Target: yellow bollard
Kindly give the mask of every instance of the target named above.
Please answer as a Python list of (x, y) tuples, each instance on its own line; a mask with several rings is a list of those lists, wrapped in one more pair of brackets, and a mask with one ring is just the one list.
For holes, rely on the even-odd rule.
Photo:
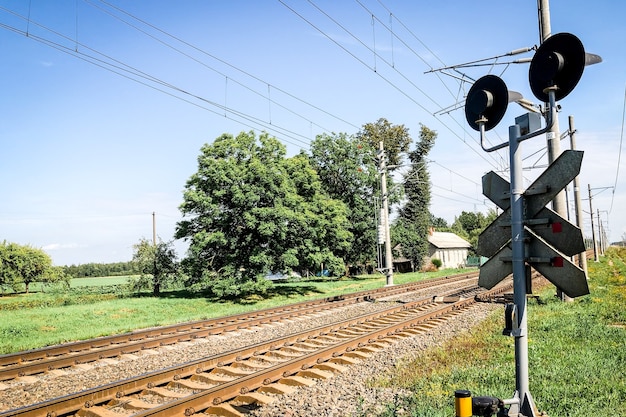
[(471, 392), (467, 390), (455, 390), (455, 409), (456, 417), (472, 417), (472, 403)]

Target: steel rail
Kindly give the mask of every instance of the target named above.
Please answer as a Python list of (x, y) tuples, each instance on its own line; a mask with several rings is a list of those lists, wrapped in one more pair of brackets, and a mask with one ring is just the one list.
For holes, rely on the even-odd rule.
[[(400, 306), (396, 306), (383, 311), (371, 314), (367, 314), (328, 326), (322, 326), (283, 338), (239, 349), (232, 352), (194, 361), (178, 366), (165, 369), (78, 393), (2, 413), (1, 417), (16, 416), (32, 417), (45, 415), (50, 416), (59, 416), (73, 413), (85, 406), (98, 404), (154, 386), (162, 385), (174, 380), (179, 380), (218, 366), (256, 356), (265, 351), (270, 351), (279, 349), (278, 343), (285, 346), (295, 343), (301, 343), (314, 336), (326, 335), (331, 332), (340, 330), (345, 326), (362, 324), (367, 320), (375, 320), (412, 309), (416, 309), (432, 303), (431, 300), (420, 300)], [(474, 300), (464, 300), (468, 302)]]
[(113, 357), (180, 342), (283, 320), (317, 311), (327, 310), (371, 299), (376, 295), (387, 297), (408, 292), (443, 284), (448, 284), (475, 278), (471, 273), (453, 276), (366, 291), (349, 294), (341, 298), (335, 297), (292, 304), (285, 306), (218, 318), (161, 327), (55, 346), (0, 356), (0, 377), (0, 381), (10, 380), (21, 376), (30, 375)]
[(301, 370), (313, 367), (320, 363), (326, 362), (340, 355), (360, 348), (375, 341), (380, 341), (379, 336), (392, 336), (434, 319), (441, 318), (446, 314), (457, 311), (474, 303), (472, 299), (459, 301), (436, 310), (402, 322), (392, 324), (378, 330), (362, 335), (357, 336), (336, 344), (271, 367), (255, 373), (184, 398), (174, 400), (160, 406), (133, 414), (133, 417), (146, 417), (189, 416), (200, 412), (213, 406), (235, 398), (240, 394), (249, 392), (294, 374)]

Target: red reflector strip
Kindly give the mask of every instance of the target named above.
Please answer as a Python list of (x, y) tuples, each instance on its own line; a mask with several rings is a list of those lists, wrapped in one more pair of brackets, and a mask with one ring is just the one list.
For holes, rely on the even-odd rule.
[(562, 257), (556, 257), (552, 258), (552, 266), (557, 267), (563, 267), (564, 265), (564, 258)]
[(561, 233), (562, 231), (562, 223), (558, 222), (556, 223), (552, 223), (552, 232), (555, 233)]

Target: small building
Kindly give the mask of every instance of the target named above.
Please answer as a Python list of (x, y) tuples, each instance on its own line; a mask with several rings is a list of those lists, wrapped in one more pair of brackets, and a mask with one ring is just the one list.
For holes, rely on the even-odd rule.
[(455, 268), (465, 266), (471, 244), (462, 238), (455, 234), (450, 232), (437, 232), (431, 229), (428, 236), (429, 246), (429, 259), (440, 259), (442, 263), (442, 268)]
[[(423, 267), (428, 267), (433, 259), (439, 259), (442, 263), (442, 268), (450, 268), (465, 267), (469, 251), (471, 244), (454, 233), (448, 232), (437, 232), (431, 228), (428, 235), (429, 249), (428, 258), (424, 259), (424, 263)], [(398, 254), (393, 261), (394, 271), (401, 273), (411, 272), (414, 271), (414, 266), (411, 260), (405, 257), (402, 253), (401, 245), (397, 245), (393, 251)]]

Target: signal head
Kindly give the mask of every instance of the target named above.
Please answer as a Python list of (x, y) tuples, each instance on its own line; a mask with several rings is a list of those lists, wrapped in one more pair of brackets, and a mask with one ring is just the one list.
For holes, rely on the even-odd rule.
[(484, 126), (486, 132), (497, 125), (504, 115), (508, 106), (509, 98), (509, 93), (505, 83), (499, 77), (492, 75), (487, 75), (477, 80), (470, 89), (467, 95), (465, 107), (466, 120), (473, 129), (478, 131), (480, 128), (479, 119), (484, 120)]
[(529, 72), (529, 78), (531, 89), (536, 98), (544, 102), (549, 102), (548, 94), (545, 90), (556, 85), (555, 100), (560, 100), (568, 95), (574, 89), (581, 77), (586, 63), (586, 55), (581, 41), (574, 35), (567, 33), (559, 33), (550, 37), (541, 44), (531, 61)]

